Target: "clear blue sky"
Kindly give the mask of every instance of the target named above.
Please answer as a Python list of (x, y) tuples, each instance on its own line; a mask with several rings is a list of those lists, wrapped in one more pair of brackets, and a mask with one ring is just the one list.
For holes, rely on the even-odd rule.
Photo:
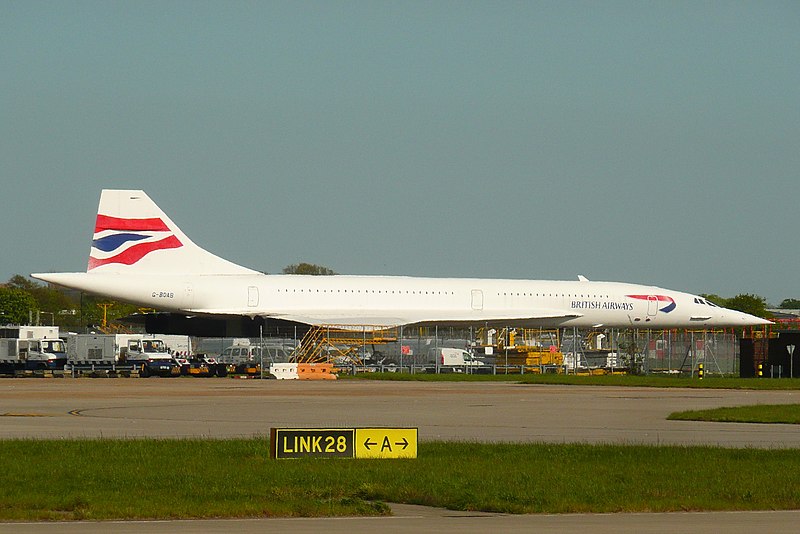
[(754, 292), (775, 303), (800, 296), (800, 2), (579, 2), (417, 1), (389, 2), (18, 1), (0, 0), (0, 178), (2, 185), (0, 281), (18, 273), (85, 270), (100, 189), (143, 188), (199, 244), (232, 261), (272, 273), (299, 261), (317, 262), (341, 273), (513, 278), (574, 279), (579, 273), (596, 280), (630, 281), (725, 296)]

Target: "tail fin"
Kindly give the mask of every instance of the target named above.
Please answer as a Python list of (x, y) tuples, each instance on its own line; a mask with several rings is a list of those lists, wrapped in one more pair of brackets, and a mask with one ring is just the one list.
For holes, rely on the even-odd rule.
[(157, 205), (142, 190), (102, 190), (88, 265), (87, 272), (157, 274), (251, 274), (255, 271), (235, 264), (210, 253), (193, 243)]

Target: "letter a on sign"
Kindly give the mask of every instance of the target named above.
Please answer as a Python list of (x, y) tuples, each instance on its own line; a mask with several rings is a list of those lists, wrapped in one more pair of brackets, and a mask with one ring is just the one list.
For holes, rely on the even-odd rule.
[(417, 458), (417, 438), (418, 432), (416, 428), (356, 428), (355, 433), (355, 458), (378, 458), (382, 459), (399, 458)]

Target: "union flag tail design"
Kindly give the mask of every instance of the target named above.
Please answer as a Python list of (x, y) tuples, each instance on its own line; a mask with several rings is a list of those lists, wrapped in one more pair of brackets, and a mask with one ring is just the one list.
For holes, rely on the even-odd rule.
[(115, 263), (130, 265), (134, 264), (153, 251), (176, 248), (183, 246), (180, 240), (173, 234), (162, 220), (157, 218), (145, 219), (124, 219), (98, 214), (95, 229), (89, 261), (88, 270), (104, 265)]
[(88, 263), (87, 272), (218, 274), (249, 274), (255, 272), (215, 256), (194, 244), (144, 192), (139, 190), (102, 190)]

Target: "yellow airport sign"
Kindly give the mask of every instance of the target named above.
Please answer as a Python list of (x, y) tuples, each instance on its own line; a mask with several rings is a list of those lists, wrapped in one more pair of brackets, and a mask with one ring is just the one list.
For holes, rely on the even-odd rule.
[(333, 457), (354, 458), (353, 441), (354, 429), (284, 429), (272, 428), (270, 433), (271, 437), (271, 457), (280, 459), (293, 458), (324, 457)]
[(414, 428), (361, 428), (333, 429), (329, 428), (311, 429), (304, 428), (300, 429), (272, 428), (270, 432), (270, 443), (271, 457), (281, 459), (314, 457), (319, 458), (356, 458), (361, 459), (374, 458), (378, 459), (417, 458), (417, 440), (418, 430)]
[(398, 458), (417, 458), (417, 444), (418, 428), (356, 428), (355, 433), (355, 458), (377, 458), (381, 459)]

